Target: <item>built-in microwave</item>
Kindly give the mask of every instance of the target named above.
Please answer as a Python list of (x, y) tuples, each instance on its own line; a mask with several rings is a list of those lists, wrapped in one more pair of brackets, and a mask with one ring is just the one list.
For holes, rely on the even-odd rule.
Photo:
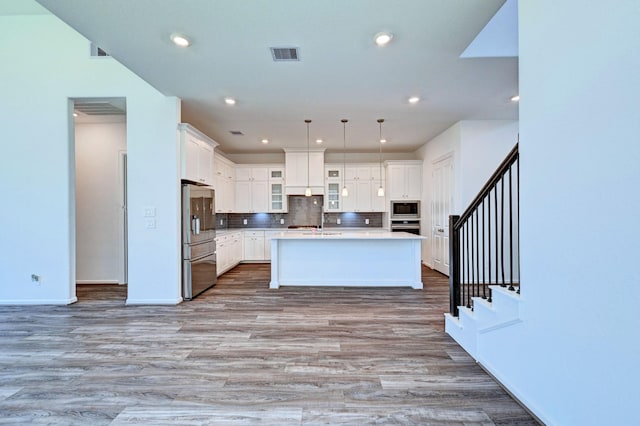
[(390, 211), (391, 215), (391, 219), (420, 219), (420, 203), (419, 199), (414, 201), (391, 201)]

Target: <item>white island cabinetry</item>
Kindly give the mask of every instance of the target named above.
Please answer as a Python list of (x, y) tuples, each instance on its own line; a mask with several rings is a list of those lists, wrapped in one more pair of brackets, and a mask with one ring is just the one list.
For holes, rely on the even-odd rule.
[(423, 287), (421, 280), (421, 242), (425, 237), (402, 232), (332, 232), (326, 231), (317, 233), (307, 232), (290, 232), (271, 236), (271, 277), (270, 288), (278, 288), (282, 286), (331, 286), (382, 287), (411, 287), (418, 290)]

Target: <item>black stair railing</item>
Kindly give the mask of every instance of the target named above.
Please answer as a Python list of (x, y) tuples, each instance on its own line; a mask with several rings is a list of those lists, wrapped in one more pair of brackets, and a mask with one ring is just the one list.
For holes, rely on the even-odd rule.
[(490, 178), (462, 215), (453, 215), (449, 217), (450, 242), (449, 251), (450, 313), (454, 316), (458, 317), (459, 305), (473, 309), (473, 297), (479, 297), (491, 301), (491, 290), (488, 285), (498, 285), (520, 293), (519, 248), (519, 164), (518, 143), (512, 150)]

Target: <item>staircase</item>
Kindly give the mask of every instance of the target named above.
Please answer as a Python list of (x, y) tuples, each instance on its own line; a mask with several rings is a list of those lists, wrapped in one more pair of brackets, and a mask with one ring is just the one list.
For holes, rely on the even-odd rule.
[(481, 340), (483, 334), (516, 324), (521, 322), (519, 315), (521, 302), (519, 294), (497, 285), (490, 286), (492, 293), (492, 303), (481, 297), (473, 297), (473, 309), (463, 306), (459, 306), (459, 316), (455, 317), (449, 313), (445, 313), (445, 331), (476, 360), (478, 360), (478, 341)]
[(449, 224), (450, 234), (449, 254), (450, 260), (450, 312), (445, 315), (445, 331), (477, 361), (483, 335), (515, 325), (520, 323), (521, 302), (519, 272), (519, 164), (518, 147), (517, 143), (464, 213), (459, 216), (450, 216)]

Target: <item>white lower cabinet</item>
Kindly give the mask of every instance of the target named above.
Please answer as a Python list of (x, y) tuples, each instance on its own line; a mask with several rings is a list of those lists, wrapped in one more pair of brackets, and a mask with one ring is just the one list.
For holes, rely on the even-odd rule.
[(264, 248), (265, 242), (265, 231), (244, 231), (244, 261), (263, 261), (265, 258), (265, 252)]
[(219, 276), (239, 264), (243, 256), (243, 235), (242, 231), (236, 232), (220, 236), (216, 238), (216, 249), (217, 275)]

